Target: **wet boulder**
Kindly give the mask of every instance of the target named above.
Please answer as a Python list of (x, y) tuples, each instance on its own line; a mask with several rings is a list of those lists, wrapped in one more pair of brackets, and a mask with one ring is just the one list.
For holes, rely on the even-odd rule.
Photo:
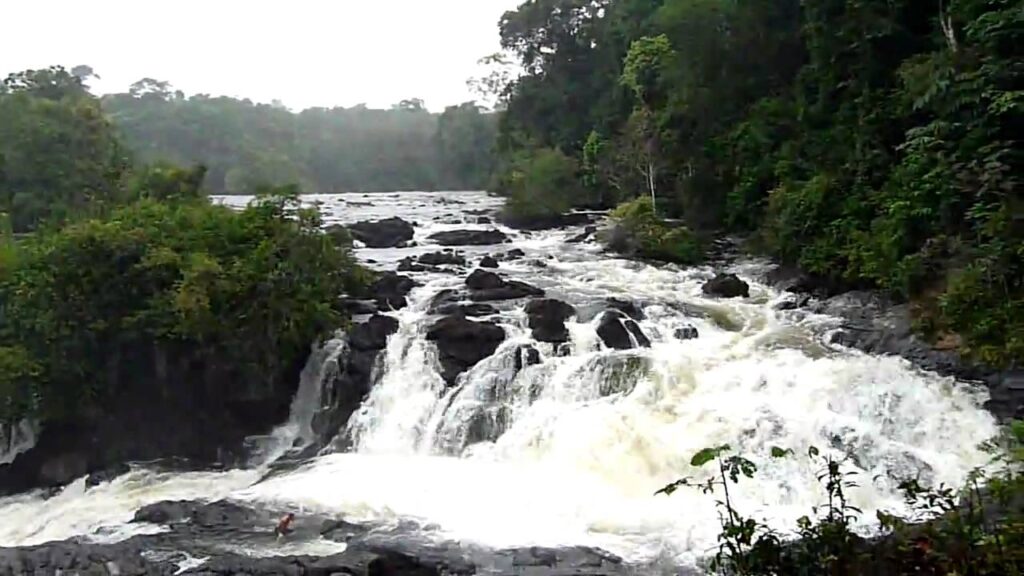
[(434, 342), (438, 349), (443, 379), (450, 385), (454, 385), (459, 375), (484, 359), (492, 355), (505, 338), (504, 330), (495, 324), (470, 320), (460, 315), (443, 318), (428, 329), (426, 337), (428, 341)]
[(506, 252), (501, 259), (505, 261), (514, 261), (525, 257), (525, 253), (522, 249), (516, 248)]
[(638, 321), (643, 320), (645, 316), (640, 306), (634, 302), (623, 300), (616, 298), (608, 298), (606, 301), (607, 307), (614, 310), (618, 310), (634, 320)]
[(356, 350), (366, 351), (383, 349), (386, 345), (388, 337), (398, 331), (399, 323), (395, 318), (378, 314), (363, 323), (356, 325), (349, 333), (349, 342), (351, 347)]
[(542, 359), (540, 353), (535, 347), (527, 345), (516, 349), (514, 359), (514, 368), (517, 373), (527, 367), (542, 364)]
[(420, 255), (417, 261), (421, 264), (429, 266), (438, 266), (443, 265), (464, 266), (467, 264), (465, 257), (460, 254), (453, 252), (434, 252)]
[(498, 274), (481, 269), (477, 269), (472, 272), (466, 281), (466, 285), (472, 290), (488, 290), (502, 287), (506, 285), (506, 281), (499, 276)]
[(430, 266), (422, 264), (416, 261), (414, 257), (406, 257), (401, 260), (397, 268), (397, 272), (438, 272), (441, 270), (434, 266)]
[(641, 347), (650, 347), (651, 343), (636, 322), (618, 310), (609, 310), (602, 315), (597, 331), (598, 336), (608, 348), (619, 350), (626, 350)]
[(482, 303), (471, 303), (467, 304), (453, 303), (447, 303), (439, 306), (435, 309), (435, 313), (446, 316), (459, 314), (469, 317), (477, 317), (493, 315), (499, 313), (499, 310), (490, 304)]
[(375, 221), (364, 221), (349, 225), (348, 229), (354, 238), (371, 248), (388, 248), (399, 247), (412, 240), (414, 233), (413, 225), (398, 217), (394, 217), (383, 220)]
[(541, 342), (554, 343), (561, 343), (569, 340), (569, 332), (565, 325), (565, 321), (576, 314), (575, 308), (567, 303), (554, 299), (534, 299), (526, 306), (525, 310), (534, 339)]
[(532, 296), (544, 296), (544, 291), (528, 284), (517, 281), (509, 281), (502, 278), (496, 273), (481, 269), (477, 269), (466, 279), (466, 284), (470, 291), (469, 297), (472, 301), (477, 302), (512, 300)]
[(429, 239), (443, 246), (480, 246), (502, 244), (509, 240), (508, 236), (499, 230), (493, 229), (491, 230), (460, 230), (441, 232), (431, 235)]
[(582, 243), (588, 240), (596, 234), (597, 230), (597, 226), (591, 225), (590, 226), (586, 226), (584, 230), (580, 233), (567, 240), (568, 243)]
[(370, 286), (368, 290), (375, 300), (380, 309), (403, 309), (407, 304), (406, 296), (411, 290), (420, 285), (410, 277), (391, 272), (385, 272)]
[(128, 464), (120, 463), (104, 470), (92, 473), (86, 478), (86, 487), (91, 488), (111, 481), (132, 471)]
[(701, 290), (705, 295), (726, 298), (749, 297), (749, 285), (734, 274), (724, 274), (720, 273), (715, 277), (704, 284)]
[(690, 340), (699, 338), (699, 332), (697, 328), (691, 324), (686, 325), (676, 329), (674, 333), (674, 337), (679, 340)]
[(482, 258), (479, 264), (480, 268), (487, 268), (494, 269), (499, 267), (499, 263), (496, 259), (489, 255)]

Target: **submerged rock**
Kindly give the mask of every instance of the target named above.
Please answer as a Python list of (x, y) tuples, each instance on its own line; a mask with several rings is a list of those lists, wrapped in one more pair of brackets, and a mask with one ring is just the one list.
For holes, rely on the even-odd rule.
[(508, 236), (499, 230), (456, 230), (436, 233), (430, 236), (429, 239), (443, 246), (467, 246), (492, 245), (505, 243), (509, 240)]
[(562, 301), (553, 299), (536, 299), (527, 304), (525, 310), (534, 339), (541, 342), (556, 343), (561, 343), (569, 340), (569, 332), (565, 325), (565, 321), (577, 313), (574, 307)]
[(674, 337), (679, 340), (690, 340), (699, 338), (699, 332), (697, 328), (690, 324), (689, 324), (675, 330)]
[(482, 360), (492, 355), (505, 338), (505, 332), (501, 327), (491, 323), (471, 321), (460, 315), (446, 317), (429, 328), (426, 335), (427, 340), (435, 343), (438, 349), (443, 379), (450, 385), (454, 385), (459, 375)]
[(608, 348), (619, 350), (626, 350), (638, 347), (650, 347), (651, 343), (636, 322), (618, 310), (610, 310), (603, 314), (599, 323), (597, 334)]
[(400, 246), (413, 239), (414, 235), (414, 230), (411, 224), (400, 218), (395, 217), (377, 221), (364, 221), (349, 225), (348, 228), (354, 238), (371, 248), (391, 248)]
[(702, 288), (702, 292), (706, 295), (726, 298), (749, 297), (749, 285), (734, 274), (720, 274), (714, 278), (705, 283)]
[(480, 268), (489, 268), (493, 269), (499, 267), (499, 264), (497, 260), (489, 255), (482, 258), (479, 264)]

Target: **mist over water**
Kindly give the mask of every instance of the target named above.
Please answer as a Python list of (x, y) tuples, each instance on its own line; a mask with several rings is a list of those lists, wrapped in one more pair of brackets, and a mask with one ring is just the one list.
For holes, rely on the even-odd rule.
[[(848, 459), (848, 469), (860, 472), (850, 501), (872, 519), (876, 509), (902, 510), (894, 478), (913, 475), (932, 483), (956, 484), (987, 458), (976, 446), (996, 432), (993, 418), (981, 408), (982, 392), (969, 385), (917, 370), (901, 359), (875, 357), (825, 344), (838, 320), (801, 311), (779, 312), (772, 307), (785, 297), (758, 281), (768, 264), (749, 260), (732, 268), (751, 284), (750, 299), (707, 300), (699, 288), (715, 272), (710, 268), (657, 267), (603, 255), (597, 245), (565, 242), (580, 230), (522, 233), (506, 230), (514, 240), (509, 245), (463, 249), (471, 264), (484, 254), (521, 248), (527, 257), (500, 265), (499, 274), (540, 287), (579, 310), (568, 324), (572, 339), (566, 351), (532, 340), (520, 302), (504, 303), (495, 319), (508, 335), (495, 354), (464, 374), (455, 387), (447, 387), (439, 374), (435, 348), (423, 335), (437, 317), (427, 313), (431, 298), (443, 289), (461, 287), (465, 274), (412, 273), (423, 285), (411, 292), (409, 308), (393, 313), (401, 325), (378, 361), (376, 386), (345, 429), (337, 431), (354, 446), (349, 453), (324, 453), (294, 470), (259, 481), (260, 469), (222, 473), (158, 474), (141, 470), (91, 490), (73, 485), (57, 496), (25, 495), (0, 500), (0, 545), (23, 545), (80, 535), (113, 539), (131, 531), (124, 526), (139, 505), (167, 499), (214, 499), (227, 496), (249, 504), (337, 515), (353, 521), (420, 523), (425, 537), (451, 539), (485, 546), (594, 545), (641, 564), (659, 559), (690, 563), (713, 547), (719, 527), (712, 497), (684, 489), (669, 497), (653, 495), (656, 490), (681, 476), (704, 477), (688, 461), (701, 448), (727, 443), (759, 465), (755, 480), (742, 482), (734, 493), (740, 510), (784, 529), (824, 500), (815, 465), (800, 457), (774, 460), (767, 456), (774, 445), (805, 454), (810, 446)], [(417, 223), (415, 248), (358, 251), (377, 268), (390, 269), (404, 256), (439, 250), (425, 239), (436, 231), (488, 227), (466, 211), (494, 209), (501, 201), (481, 193), (437, 194), (405, 193), (307, 197), (321, 204), (327, 224), (399, 216)], [(292, 421), (264, 440), (263, 461), (268, 462), (309, 438), (309, 424), (318, 405), (324, 364), (345, 347), (337, 340), (313, 356), (294, 404)], [(649, 350), (606, 350), (595, 332), (600, 313), (609, 297), (637, 302), (645, 311), (640, 326), (653, 343)], [(535, 346), (544, 362), (516, 371), (523, 346)], [(690, 324), (700, 332), (697, 340), (677, 340), (676, 330)]]

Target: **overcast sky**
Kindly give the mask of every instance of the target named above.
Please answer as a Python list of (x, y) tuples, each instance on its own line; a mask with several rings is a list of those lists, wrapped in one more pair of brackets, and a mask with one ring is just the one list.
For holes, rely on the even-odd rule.
[(497, 21), (506, 10), (514, 9), (521, 0), (6, 0), (0, 3), (0, 74), (58, 64), (70, 66), (90, 64), (103, 79), (91, 82), (94, 92), (123, 92), (133, 82), (146, 76), (167, 81), (184, 92), (245, 97), (265, 103), (277, 98), (296, 110), (312, 106), (349, 106), (361, 103), (380, 108), (407, 98), (420, 97), (434, 110), (472, 98), (465, 80), (481, 73), (476, 60), (499, 50)]

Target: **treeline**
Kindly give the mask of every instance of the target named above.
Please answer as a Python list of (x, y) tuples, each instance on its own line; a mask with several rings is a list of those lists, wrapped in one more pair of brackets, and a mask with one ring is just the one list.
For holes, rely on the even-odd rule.
[(237, 211), (210, 203), (202, 186), (206, 168), (142, 164), (121, 144), (112, 125), (78, 76), (54, 68), (11, 75), (0, 86), (0, 216), (6, 224), (0, 234), (0, 423), (31, 417), (60, 430), (61, 426), (88, 426), (105, 421), (118, 402), (123, 410), (129, 398), (171, 414), (169, 406), (223, 406), (255, 399), (280, 399), (285, 412), (300, 369), (314, 341), (342, 326), (346, 318), (338, 296), (361, 289), (366, 273), (355, 262), (348, 243), (322, 232), (316, 210), (299, 209), (297, 187), (267, 188), (248, 209)]
[(182, 165), (202, 164), (208, 167), (206, 185), (213, 194), (244, 194), (256, 184), (298, 183), (308, 192), (330, 193), (356, 191), (435, 190), (484, 189), (492, 167), (492, 154), (497, 118), (471, 102), (449, 107), (441, 114), (428, 112), (419, 99), (405, 100), (389, 109), (353, 108), (314, 108), (294, 113), (280, 105), (257, 104), (248, 100), (202, 95), (187, 97), (164, 82), (145, 79), (134, 84), (128, 93), (105, 96), (101, 102), (125, 143), (145, 162), (170, 162)]
[[(661, 216), (682, 217), (692, 228), (747, 233), (763, 251), (801, 266), (834, 288), (881, 287), (915, 303), (924, 332), (997, 365), (1024, 361), (1024, 146), (1024, 2), (1020, 0), (752, 0), (530, 0), (501, 19), (502, 46), (516, 55), (526, 72), (502, 94), (507, 107), (499, 128), (496, 188), (512, 198), (512, 206), (613, 205), (643, 195)], [(570, 186), (530, 186), (538, 174), (572, 175)]]

